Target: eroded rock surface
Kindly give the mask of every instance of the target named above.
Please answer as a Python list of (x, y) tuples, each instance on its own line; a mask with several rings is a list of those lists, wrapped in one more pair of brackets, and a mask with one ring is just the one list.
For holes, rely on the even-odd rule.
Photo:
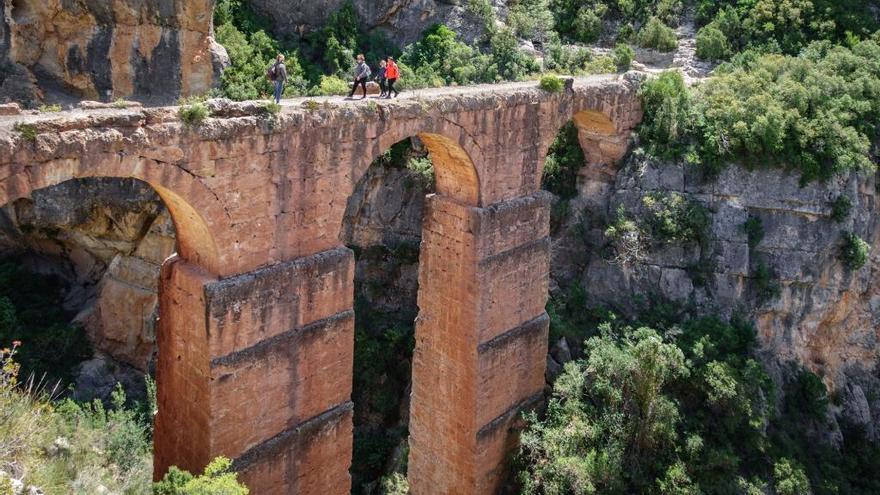
[(111, 0), (104, 1), (31, 0), (1, 0), (2, 16), (0, 23), (0, 100), (10, 100), (33, 104), (44, 97), (52, 101), (63, 101), (69, 95), (80, 98), (111, 101), (117, 98), (131, 98), (153, 102), (169, 102), (183, 95), (200, 94), (212, 88), (226, 59), (225, 50), (211, 38), (214, 0)]
[[(436, 23), (442, 23), (459, 33), (467, 40), (472, 40), (481, 33), (480, 21), (467, 11), (468, 0), (353, 0), (353, 5), (358, 15), (364, 22), (367, 29), (377, 29), (386, 32), (401, 46), (417, 40), (425, 29)], [(326, 23), (330, 14), (339, 10), (343, 5), (345, 0), (253, 0), (252, 5), (260, 12), (273, 20), (275, 29), (280, 33), (301, 35), (323, 27)], [(494, 0), (493, 4), (498, 8), (503, 9), (507, 2), (503, 0)]]
[[(797, 362), (818, 373), (830, 388), (842, 393), (841, 413), (864, 424), (871, 417), (874, 425), (880, 422), (880, 377), (878, 373), (880, 305), (879, 269), (877, 243), (880, 232), (874, 176), (856, 174), (802, 187), (799, 175), (776, 169), (748, 169), (731, 165), (717, 179), (707, 180), (686, 165), (655, 162), (636, 153), (614, 179), (601, 183), (583, 175), (580, 196), (574, 200), (568, 226), (554, 240), (552, 277), (558, 285), (583, 284), (591, 302), (633, 313), (644, 307), (645, 298), (654, 295), (701, 313), (746, 315), (756, 323), (762, 353), (779, 382), (788, 371), (784, 363)], [(679, 193), (706, 206), (710, 220), (708, 244), (661, 244), (645, 250), (646, 258), (630, 264), (614, 263), (608, 253), (609, 247), (604, 232), (621, 205), (631, 219), (645, 216), (644, 195), (654, 193)], [(839, 258), (845, 232), (854, 232), (872, 246), (870, 260), (864, 267), (853, 271), (845, 268)], [(842, 222), (832, 219), (831, 203), (840, 196), (848, 197), (854, 206)], [(762, 240), (751, 248), (744, 224), (750, 218), (757, 218), (764, 232)], [(758, 275), (760, 265), (766, 266), (770, 273), (771, 296)]]
[(58, 274), (69, 284), (64, 309), (78, 313), (75, 320), (83, 324), (97, 352), (143, 372), (147, 371), (155, 353), (158, 279), (161, 263), (175, 250), (174, 228), (167, 212), (155, 192), (143, 182), (127, 179), (85, 179), (71, 181), (37, 191), (28, 199), (21, 199), (0, 210), (0, 255), (19, 255), (33, 270)]

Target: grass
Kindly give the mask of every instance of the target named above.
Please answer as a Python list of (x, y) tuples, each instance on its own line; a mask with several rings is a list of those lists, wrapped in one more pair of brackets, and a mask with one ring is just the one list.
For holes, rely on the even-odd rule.
[(182, 99), (180, 102), (181, 105), (178, 111), (178, 117), (188, 126), (197, 126), (203, 123), (210, 115), (210, 111), (202, 98), (196, 98)]
[(57, 104), (44, 104), (37, 108), (40, 113), (47, 113), (58, 112), (62, 111), (61, 105)]
[(871, 246), (856, 234), (847, 232), (844, 236), (844, 243), (840, 253), (839, 258), (847, 269), (852, 270), (857, 270), (867, 263), (870, 253)]
[(38, 133), (35, 125), (19, 122), (14, 125), (13, 130), (21, 135), (25, 139), (29, 141), (35, 141), (37, 137)]
[(277, 115), (281, 112), (282, 106), (274, 102), (266, 102), (262, 107), (262, 111), (267, 114), (273, 116)]

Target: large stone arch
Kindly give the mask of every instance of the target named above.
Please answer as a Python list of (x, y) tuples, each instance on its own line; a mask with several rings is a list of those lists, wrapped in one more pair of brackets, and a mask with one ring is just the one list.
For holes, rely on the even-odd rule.
[(141, 180), (151, 186), (159, 195), (171, 215), (177, 234), (177, 252), (179, 257), (202, 268), (208, 272), (221, 276), (227, 274), (229, 267), (224, 264), (214, 237), (225, 225), (226, 215), (223, 208), (207, 188), (180, 168), (145, 160), (97, 160), (93, 165), (83, 158), (77, 161), (67, 160), (52, 161), (37, 165), (24, 167), (0, 183), (0, 205), (30, 196), (33, 191), (53, 186), (69, 180), (85, 178), (132, 178)]
[(606, 171), (613, 168), (624, 155), (628, 146), (631, 130), (626, 126), (614, 121), (613, 116), (599, 108), (588, 108), (569, 111), (565, 109), (555, 116), (549, 128), (551, 132), (546, 132), (542, 137), (539, 155), (537, 179), (537, 186), (539, 189), (547, 154), (553, 142), (564, 125), (570, 122), (574, 123), (578, 131), (578, 138), (586, 159), (586, 167), (591, 168), (598, 167)]
[(223, 207), (204, 185), (179, 168), (149, 160), (109, 160), (103, 156), (91, 162), (86, 158), (51, 160), (28, 166), (12, 165), (12, 174), (0, 182), (0, 205), (30, 196), (33, 192), (72, 180), (90, 178), (131, 178), (140, 180), (154, 189), (168, 210), (176, 231), (176, 253), (162, 264), (159, 282), (159, 319), (157, 329), (158, 361), (156, 367), (157, 397), (159, 412), (155, 419), (154, 446), (155, 475), (160, 477), (171, 464), (193, 471), (201, 470), (211, 457), (213, 429), (210, 419), (211, 389), (211, 338), (206, 329), (204, 288), (231, 271), (219, 253), (214, 234), (222, 234), (228, 224)]
[(375, 139), (367, 161), (361, 163), (356, 171), (354, 183), (358, 182), (368, 166), (379, 156), (396, 143), (411, 137), (417, 137), (426, 145), (434, 165), (437, 194), (457, 201), (464, 205), (481, 206), (481, 183), (477, 167), (482, 161), (482, 153), (474, 140), (463, 128), (448, 121), (439, 124), (431, 122), (427, 123), (415, 122), (393, 127)]

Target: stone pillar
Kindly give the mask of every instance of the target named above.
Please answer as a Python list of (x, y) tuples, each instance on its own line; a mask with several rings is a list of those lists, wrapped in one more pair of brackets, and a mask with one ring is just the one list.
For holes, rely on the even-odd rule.
[(519, 413), (541, 401), (544, 382), (549, 321), (545, 311), (549, 279), (549, 196), (542, 192), (483, 208), (465, 206), (445, 197), (432, 196), (427, 203), (420, 259), (419, 291), (410, 422), (409, 482), (412, 494), (494, 494), (505, 477), (509, 454), (516, 445)]
[(159, 408), (155, 432), (155, 476), (162, 476), (171, 464), (199, 472), (210, 459), (220, 455), (233, 459), (233, 467), (254, 494), (347, 494), (350, 490), (349, 468), (352, 446), (352, 409), (351, 396), (354, 334), (353, 305), (354, 258), (351, 250), (340, 248), (218, 281), (179, 259), (164, 265), (160, 293), (159, 357), (157, 379), (159, 386)]

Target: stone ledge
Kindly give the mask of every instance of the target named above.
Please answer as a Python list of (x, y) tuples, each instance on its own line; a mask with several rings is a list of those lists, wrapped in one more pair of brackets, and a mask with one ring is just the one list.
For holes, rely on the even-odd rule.
[(543, 331), (546, 324), (549, 324), (549, 316), (545, 313), (543, 313), (535, 318), (526, 322), (521, 325), (495, 337), (490, 340), (479, 345), (477, 349), (479, 356), (514, 343), (516, 339)]
[(477, 433), (477, 438), (479, 442), (487, 441), (490, 437), (497, 433), (500, 427), (516, 417), (521, 412), (526, 410), (536, 408), (544, 399), (544, 395), (542, 391), (524, 399), (511, 407), (506, 411), (479, 429)]
[(298, 338), (314, 332), (324, 330), (343, 320), (354, 318), (354, 310), (348, 310), (303, 326), (292, 329), (259, 342), (247, 348), (223, 356), (212, 358), (211, 367), (230, 366), (259, 359)]
[(251, 448), (235, 459), (232, 466), (233, 470), (239, 472), (244, 470), (267, 457), (276, 455), (281, 450), (291, 443), (299, 441), (304, 438), (313, 435), (324, 426), (331, 426), (341, 421), (346, 414), (353, 412), (353, 401), (348, 401), (305, 421), (296, 426), (282, 432), (258, 445)]

